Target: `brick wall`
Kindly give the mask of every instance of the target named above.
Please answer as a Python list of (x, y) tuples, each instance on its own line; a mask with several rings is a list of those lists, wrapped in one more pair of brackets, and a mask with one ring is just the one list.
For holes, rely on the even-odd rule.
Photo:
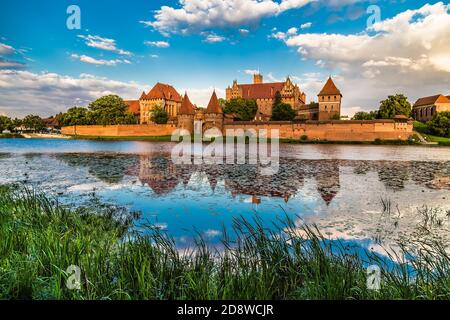
[[(411, 121), (403, 122), (391, 120), (373, 120), (371, 121), (308, 121), (304, 123), (280, 122), (233, 122), (224, 124), (224, 129), (241, 129), (245, 130), (254, 129), (254, 130), (265, 129), (270, 133), (270, 129), (279, 129), (280, 138), (291, 139), (299, 139), (305, 135), (311, 140), (346, 141), (373, 141), (377, 139), (386, 140), (406, 140), (411, 136), (413, 129), (413, 125)], [(62, 127), (62, 133), (69, 135), (104, 136), (170, 136), (177, 127), (171, 124), (163, 125), (149, 124), (151, 125), (83, 126)]]
[(103, 126), (99, 125), (85, 126), (75, 126), (63, 127), (61, 131), (62, 134), (71, 135), (98, 136), (170, 136), (177, 126), (170, 124), (163, 125), (151, 124), (148, 125), (109, 125)]
[(324, 122), (310, 121), (303, 123), (278, 122), (264, 123), (238, 122), (225, 124), (225, 129), (245, 129), (243, 130), (253, 129), (257, 130), (262, 129), (270, 130), (271, 129), (279, 129), (280, 138), (291, 139), (299, 139), (305, 134), (310, 140), (347, 141), (373, 141), (377, 139), (386, 140), (407, 140), (411, 135), (413, 130), (413, 126), (412, 122), (396, 122), (392, 120), (372, 121), (328, 121)]

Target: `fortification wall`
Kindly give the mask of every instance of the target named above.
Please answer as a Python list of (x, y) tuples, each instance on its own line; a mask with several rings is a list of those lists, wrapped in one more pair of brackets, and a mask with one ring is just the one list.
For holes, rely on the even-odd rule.
[(386, 140), (407, 140), (411, 135), (413, 130), (413, 126), (412, 122), (397, 122), (393, 120), (375, 120), (373, 121), (326, 121), (322, 122), (316, 121), (307, 121), (306, 123), (274, 122), (255, 123), (249, 122), (240, 122), (228, 123), (224, 125), (224, 129), (241, 129), (246, 130), (253, 129), (255, 130), (264, 129), (268, 130), (269, 137), (271, 129), (278, 129), (280, 138), (289, 139), (299, 139), (304, 135), (310, 140), (345, 141), (373, 141), (377, 139)]
[(150, 124), (146, 125), (108, 125), (104, 126), (100, 125), (80, 126), (71, 126), (62, 128), (61, 133), (67, 135), (96, 136), (164, 136), (168, 136), (172, 135), (172, 132), (176, 129), (176, 125), (170, 124), (165, 124), (161, 125), (155, 124)]
[[(254, 130), (267, 129), (270, 138), (270, 129), (279, 129), (279, 138), (288, 139), (301, 139), (302, 136), (306, 136), (310, 140), (345, 141), (373, 141), (377, 139), (386, 140), (406, 140), (412, 135), (413, 129), (413, 123), (409, 121), (379, 120), (374, 120), (370, 121), (309, 121), (301, 123), (289, 122), (225, 122), (223, 127), (225, 135), (227, 129), (233, 129)], [(92, 136), (170, 136), (177, 127), (173, 124), (162, 125), (150, 124), (148, 125), (119, 125), (97, 126), (74, 126), (62, 128), (62, 134), (71, 135)]]

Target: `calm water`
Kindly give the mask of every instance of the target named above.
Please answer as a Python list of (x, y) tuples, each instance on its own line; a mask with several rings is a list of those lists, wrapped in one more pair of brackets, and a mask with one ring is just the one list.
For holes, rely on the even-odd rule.
[[(143, 142), (104, 142), (68, 140), (0, 139), (0, 183), (25, 182), (54, 195), (66, 203), (80, 205), (95, 197), (105, 202), (126, 207), (132, 211), (140, 211), (141, 217), (136, 223), (137, 227), (146, 222), (154, 223), (176, 238), (178, 245), (182, 247), (192, 242), (194, 231), (199, 232), (213, 244), (219, 244), (223, 226), (229, 229), (235, 217), (260, 217), (268, 228), (286, 214), (299, 223), (317, 224), (324, 234), (332, 239), (355, 245), (361, 250), (370, 249), (381, 253), (399, 239), (408, 240), (417, 237), (440, 238), (449, 244), (450, 219), (447, 212), (450, 208), (450, 148), (401, 147), (387, 146), (303, 145), (280, 145), (280, 172), (273, 176), (261, 176), (255, 166), (245, 165), (201, 166), (172, 164), (169, 153), (174, 144)], [(439, 209), (435, 214), (444, 222), (439, 226), (423, 228), (424, 219), (419, 209), (425, 206)], [(381, 199), (391, 201), (391, 214), (383, 214)]]

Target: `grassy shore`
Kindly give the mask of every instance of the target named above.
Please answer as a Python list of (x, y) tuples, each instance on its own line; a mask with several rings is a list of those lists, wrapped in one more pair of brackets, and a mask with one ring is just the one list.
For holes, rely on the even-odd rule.
[(433, 142), (437, 142), (439, 145), (450, 146), (450, 138), (435, 136), (431, 134), (430, 133), (428, 128), (426, 124), (415, 120), (414, 125), (414, 129), (418, 132), (422, 134), (428, 141)]
[[(401, 140), (378, 140), (370, 142), (356, 141), (338, 141), (316, 140), (309, 140), (287, 139), (279, 139), (279, 143), (290, 144), (347, 144), (370, 145), (420, 145), (417, 138), (416, 141), (408, 140), (405, 141)], [(171, 136), (104, 136), (82, 136), (78, 135), (76, 136), (71, 136), (72, 139), (84, 140), (107, 141), (143, 141), (166, 142), (171, 142)], [(248, 143), (248, 138), (246, 140)], [(270, 142), (270, 139), (267, 140)]]
[(24, 138), (24, 136), (20, 134), (15, 133), (11, 133), (5, 134), (0, 133), (0, 139), (3, 138)]
[[(403, 265), (391, 269), (382, 267), (382, 289), (378, 291), (368, 290), (366, 284), (366, 272), (363, 261), (343, 247), (336, 253), (315, 228), (303, 228), (304, 237), (292, 236), (299, 231), (289, 220), (272, 233), (263, 229), (258, 220), (251, 224), (241, 219), (236, 219), (234, 229), (239, 239), (232, 243), (225, 234), (223, 243), (225, 249), (218, 251), (209, 248), (200, 238), (195, 247), (189, 250), (177, 251), (174, 241), (155, 229), (145, 235), (127, 232), (130, 221), (121, 219), (110, 210), (100, 214), (89, 209), (67, 209), (44, 196), (25, 189), (14, 189), (3, 186), (0, 191), (0, 299), (450, 299), (450, 258), (439, 243), (424, 245), (424, 251), (411, 262), (412, 270)], [(70, 274), (65, 272), (71, 264), (81, 267), (81, 290), (70, 290), (65, 286)], [(374, 256), (372, 263), (382, 263)]]
[(72, 139), (83, 140), (109, 141), (145, 141), (166, 142), (170, 142), (171, 140), (171, 136), (96, 136), (82, 135), (84, 136), (78, 135), (72, 135), (71, 137)]

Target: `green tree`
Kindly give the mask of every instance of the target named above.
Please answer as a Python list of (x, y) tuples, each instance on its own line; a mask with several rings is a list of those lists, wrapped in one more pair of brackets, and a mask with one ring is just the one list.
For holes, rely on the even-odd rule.
[(6, 116), (0, 115), (0, 134), (5, 130), (13, 130), (12, 120), (8, 117)]
[(402, 94), (397, 94), (394, 96), (390, 96), (385, 100), (381, 101), (381, 104), (378, 113), (378, 119), (391, 119), (398, 115), (404, 115), (410, 118), (412, 109), (411, 105), (408, 101), (407, 97)]
[(272, 112), (272, 120), (275, 121), (291, 121), (295, 119), (296, 115), (296, 113), (289, 104), (281, 103), (274, 106)]
[(86, 125), (87, 125), (91, 124), (92, 120), (90, 114), (89, 116), (89, 111), (87, 108), (79, 107), (73, 107), (69, 109), (68, 108), (67, 112), (59, 114), (57, 117), (60, 126)]
[(289, 104), (286, 104), (282, 102), (282, 98), (281, 93), (277, 91), (274, 98), (272, 113), (272, 121), (290, 121), (294, 120), (297, 114), (296, 113)]
[(151, 120), (153, 122), (157, 124), (166, 124), (169, 118), (169, 117), (168, 113), (164, 110), (162, 106), (158, 105), (152, 109)]
[(108, 95), (100, 98), (91, 103), (89, 106), (88, 122), (92, 124), (106, 125), (129, 124), (135, 124), (136, 120), (134, 116), (129, 112), (127, 107), (122, 98), (116, 95)]
[(282, 104), (282, 97), (280, 92), (278, 90), (275, 94), (273, 105), (274, 108), (276, 106)]
[(258, 108), (255, 100), (250, 100), (239, 98), (235, 99), (231, 99), (230, 101), (225, 101), (223, 108), (223, 112), (227, 114), (235, 114), (239, 120), (244, 121), (251, 121), (255, 118)]
[(435, 115), (431, 121), (427, 122), (427, 125), (431, 133), (438, 136), (450, 138), (450, 112), (440, 112)]
[(13, 130), (16, 128), (20, 128), (22, 126), (23, 122), (21, 119), (17, 118), (16, 118), (12, 120), (12, 124)]
[(45, 125), (43, 121), (39, 116), (35, 115), (28, 115), (23, 119), (22, 124), (26, 129), (34, 131), (40, 131), (44, 129), (45, 127)]
[(377, 119), (378, 115), (378, 113), (377, 111), (363, 112), (364, 111), (360, 112), (355, 113), (355, 114), (352, 119), (355, 120), (372, 120)]

